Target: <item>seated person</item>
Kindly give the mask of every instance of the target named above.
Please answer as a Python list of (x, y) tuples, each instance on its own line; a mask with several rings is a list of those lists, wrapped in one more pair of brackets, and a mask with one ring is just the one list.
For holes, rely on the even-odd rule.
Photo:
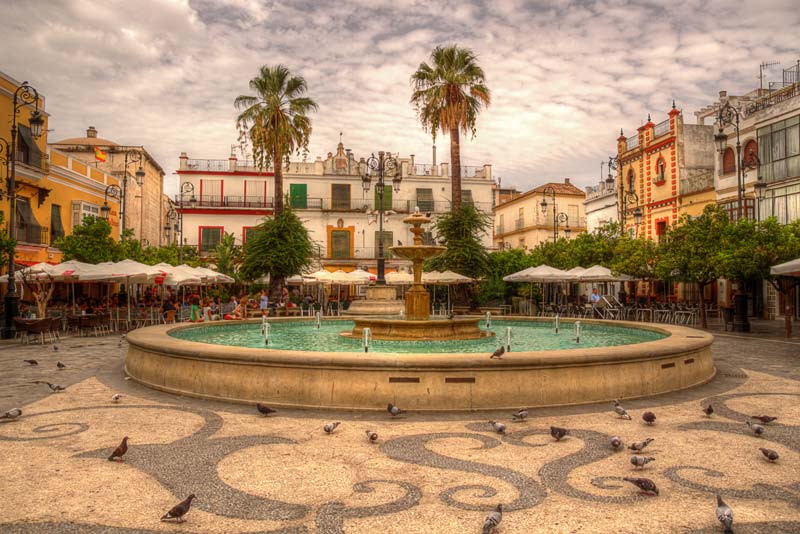
[(243, 310), (241, 302), (236, 304), (236, 306), (230, 314), (225, 314), (224, 319), (229, 320), (243, 320)]

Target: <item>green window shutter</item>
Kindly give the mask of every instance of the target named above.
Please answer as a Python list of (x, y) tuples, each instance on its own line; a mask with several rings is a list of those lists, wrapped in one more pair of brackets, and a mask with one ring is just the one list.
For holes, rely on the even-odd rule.
[(64, 237), (65, 233), (61, 217), (61, 206), (53, 204), (51, 207), (51, 244), (56, 240), (60, 238)]
[(201, 254), (208, 254), (214, 251), (221, 240), (222, 232), (222, 228), (201, 228), (201, 239), (200, 248)]
[(307, 184), (290, 184), (290, 204), (293, 209), (307, 209)]
[(419, 207), (420, 211), (424, 213), (430, 212), (434, 212), (434, 205), (433, 192), (431, 188), (416, 188), (416, 206)]
[[(388, 210), (392, 209), (392, 194), (393, 190), (391, 185), (384, 185), (383, 202), (383, 210)], [(375, 188), (374, 201), (375, 199), (375, 209), (380, 211), (380, 197), (379, 193), (380, 189), (377, 185)]]
[(337, 210), (351, 210), (351, 201), (350, 184), (332, 184), (332, 209)]
[(472, 204), (474, 203), (471, 190), (463, 190), (462, 188), (462, 203), (465, 204)]
[(331, 232), (331, 246), (332, 258), (337, 259), (345, 259), (350, 257), (350, 238), (351, 236), (349, 231), (335, 230)]

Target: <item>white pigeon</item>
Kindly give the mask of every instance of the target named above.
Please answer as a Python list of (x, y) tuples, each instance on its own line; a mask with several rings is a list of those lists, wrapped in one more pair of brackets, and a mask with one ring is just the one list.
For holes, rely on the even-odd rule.
[(121, 394), (117, 393), (113, 395), (111, 399), (113, 403), (114, 402), (117, 403), (121, 400), (122, 396)]

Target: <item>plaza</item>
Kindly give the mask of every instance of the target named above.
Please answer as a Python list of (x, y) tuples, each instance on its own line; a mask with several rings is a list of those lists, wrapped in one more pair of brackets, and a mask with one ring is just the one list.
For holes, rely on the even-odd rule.
[[(505, 515), (497, 531), (502, 534), (597, 532), (711, 533), (722, 531), (715, 517), (715, 494), (720, 493), (734, 511), (734, 530), (739, 533), (788, 533), (800, 530), (800, 480), (797, 467), (800, 456), (800, 368), (797, 364), (800, 339), (784, 340), (780, 321), (754, 321), (751, 334), (724, 333), (712, 325), (716, 374), (708, 383), (682, 391), (643, 399), (621, 400), (633, 420), (619, 419), (609, 403), (533, 409), (525, 422), (512, 422), (510, 412), (408, 413), (395, 418), (385, 412), (286, 409), (264, 418), (251, 406), (192, 399), (158, 392), (125, 379), (123, 368), (128, 343), (116, 336), (95, 338), (67, 337), (58, 348), (4, 343), (0, 349), (2, 411), (19, 405), (24, 413), (17, 421), (0, 423), (1, 532), (195, 532), (200, 533), (479, 532), (487, 511), (503, 502)], [(642, 454), (656, 458), (642, 470), (632, 468), (629, 450), (615, 452), (609, 445), (610, 436), (619, 436), (625, 444), (651, 437), (655, 440)], [(184, 524), (161, 523), (158, 518), (191, 492), (197, 496)], [(621, 477), (649, 477), (660, 488), (658, 497), (643, 496)], [(756, 438), (744, 423), (752, 414), (778, 417)], [(106, 461), (123, 436), (129, 436), (129, 449), (122, 463)], [(567, 438), (556, 443), (548, 434), (551, 424), (571, 430)], [(772, 464), (759, 453), (759, 446), (778, 451), (780, 459)], [(646, 409), (658, 415), (654, 426), (646, 425), (640, 417)], [(507, 435), (495, 434), (488, 420), (505, 422)], [(40, 380), (67, 386), (64, 392), (52, 393)], [(321, 427), (332, 420), (342, 423), (330, 436)], [(377, 444), (366, 440), (365, 430), (378, 432)], [(709, 418), (701, 410), (710, 403), (715, 411)], [(118, 404), (110, 399), (115, 393), (123, 395)], [(36, 367), (22, 361), (34, 358)], [(57, 360), (67, 367), (57, 371)]]

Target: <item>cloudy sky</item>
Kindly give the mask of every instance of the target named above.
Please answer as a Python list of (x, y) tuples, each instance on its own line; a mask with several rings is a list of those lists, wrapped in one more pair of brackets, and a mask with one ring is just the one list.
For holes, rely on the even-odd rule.
[[(174, 172), (181, 150), (196, 158), (226, 158), (236, 139), (233, 99), (248, 92), (247, 84), (261, 65), (282, 63), (304, 77), (320, 111), (313, 115), (312, 157), (335, 150), (340, 130), (357, 157), (381, 149), (416, 155), (417, 163), (431, 162), (431, 138), (420, 129), (410, 102), (409, 76), (437, 45), (455, 43), (473, 49), (485, 71), (493, 102), (480, 116), (475, 139), (462, 143), (462, 165), (492, 164), (495, 175), (523, 190), (543, 182), (570, 177), (580, 186), (597, 183), (601, 162), (613, 152), (620, 127), (630, 136), (651, 112), (655, 122), (665, 119), (673, 98), (691, 123), (696, 110), (714, 100), (720, 88), (737, 94), (757, 87), (760, 62), (777, 60), (786, 68), (800, 58), (800, 11), (795, 0), (765, 0), (756, 4), (726, 0), (556, 1), (487, 0), (449, 2), (405, 0), (272, 1), (266, 0), (23, 0), (0, 1), (0, 70), (19, 80), (28, 80), (47, 97), (52, 140), (83, 135), (87, 125), (97, 126), (101, 136), (123, 144), (143, 144), (167, 170), (167, 188), (174, 192)], [(450, 160), (447, 137), (438, 140), (440, 162)], [(768, 79), (779, 78), (780, 68), (768, 70)]]

